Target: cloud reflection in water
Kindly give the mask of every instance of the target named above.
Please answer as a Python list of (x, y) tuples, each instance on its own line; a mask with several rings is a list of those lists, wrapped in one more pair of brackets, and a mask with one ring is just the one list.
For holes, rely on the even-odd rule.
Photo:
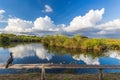
[(105, 54), (105, 55), (110, 57), (113, 58), (120, 60), (120, 51), (114, 51), (116, 50), (113, 51), (111, 50), (109, 51), (103, 54)]
[(74, 54), (73, 59), (80, 61), (81, 60), (85, 62), (86, 64), (99, 65), (100, 64), (99, 59), (100, 58), (95, 57), (97, 58), (92, 58), (92, 56), (88, 55), (81, 54), (79, 55), (75, 55)]
[(16, 58), (23, 58), (32, 56), (36, 56), (40, 59), (45, 59), (49, 60), (53, 58), (51, 57), (55, 55), (54, 54), (50, 54), (46, 52), (48, 51), (46, 50), (41, 46), (43, 45), (38, 44), (40, 45), (36, 44), (28, 44), (26, 45), (19, 45), (15, 47), (11, 48), (8, 49), (10, 50), (8, 51), (13, 52), (13, 57)]
[[(27, 58), (36, 56), (37, 57), (40, 59), (50, 61), (50, 59), (53, 63), (55, 60), (55, 64), (57, 59), (57, 62), (64, 60), (65, 61), (63, 62), (68, 61), (69, 64), (70, 60), (69, 62), (70, 58), (72, 63), (72, 60), (77, 60), (75, 61), (82, 62), (80, 61), (85, 62), (83, 63), (90, 65), (88, 64), (93, 65), (98, 65), (102, 64), (101, 62), (103, 61), (101, 61), (104, 57), (105, 62), (106, 61), (111, 59), (108, 58), (112, 58), (112, 60), (118, 59), (119, 61), (120, 59), (120, 52), (118, 51), (111, 51), (111, 50), (102, 54), (104, 54), (104, 56), (101, 56), (102, 58), (101, 60), (100, 56), (99, 57), (94, 57), (94, 59), (92, 55), (84, 54), (76, 54), (72, 55), (74, 56), (70, 55), (67, 57), (64, 55), (60, 56), (60, 54), (59, 56), (57, 52), (52, 51), (50, 52), (52, 53), (47, 53), (51, 51), (47, 51), (45, 48), (44, 50), (44, 47), (40, 44), (27, 44), (25, 45), (20, 45), (10, 48), (6, 49), (0, 48), (0, 64), (5, 63), (6, 63), (6, 62), (9, 57), (9, 51), (12, 52), (13, 52), (13, 57), (16, 59), (22, 59), (27, 57)], [(57, 54), (53, 54), (54, 53), (55, 53)], [(54, 59), (53, 57), (54, 55)], [(105, 64), (107, 64), (106, 62)], [(66, 53), (67, 55), (67, 52)]]

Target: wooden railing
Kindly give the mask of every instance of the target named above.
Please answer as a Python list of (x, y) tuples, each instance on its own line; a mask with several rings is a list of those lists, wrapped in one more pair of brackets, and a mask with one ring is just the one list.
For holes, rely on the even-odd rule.
[[(105, 69), (120, 69), (120, 65), (87, 65), (73, 64), (16, 64), (9, 66), (8, 70), (9, 69), (23, 69), (27, 68), (25, 69), (39, 68), (42, 70), (41, 73), (41, 80), (45, 80), (45, 69), (49, 69), (60, 68), (64, 68), (69, 69), (67, 68), (72, 69), (79, 69), (83, 68), (92, 69), (98, 69), (99, 71), (99, 80), (103, 80), (103, 74), (102, 70)], [(5, 65), (2, 65), (1, 63), (0, 68), (1, 69), (5, 69)]]

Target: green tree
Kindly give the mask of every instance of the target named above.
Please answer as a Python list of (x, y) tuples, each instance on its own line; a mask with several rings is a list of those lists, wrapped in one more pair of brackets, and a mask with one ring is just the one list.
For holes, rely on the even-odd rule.
[(5, 36), (2, 36), (0, 39), (0, 44), (4, 47), (9, 45), (10, 44), (10, 40), (9, 37)]

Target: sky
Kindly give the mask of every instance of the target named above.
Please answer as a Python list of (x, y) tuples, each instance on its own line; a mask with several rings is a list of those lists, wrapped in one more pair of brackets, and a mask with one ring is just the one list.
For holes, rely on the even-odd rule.
[(49, 35), (60, 34), (64, 34), (70, 36), (77, 34), (84, 35), (90, 37), (96, 37), (115, 38), (120, 38), (120, 4), (120, 0), (0, 0), (0, 33), (12, 33), (19, 34), (36, 35), (41, 36), (49, 34)]

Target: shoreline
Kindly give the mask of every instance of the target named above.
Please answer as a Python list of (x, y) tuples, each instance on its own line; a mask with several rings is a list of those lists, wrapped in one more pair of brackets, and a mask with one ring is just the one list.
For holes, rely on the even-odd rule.
[(65, 35), (54, 35), (38, 36), (33, 36), (23, 35), (7, 34), (0, 34), (0, 46), (2, 46), (6, 47), (10, 46), (11, 42), (16, 42), (14, 43), (20, 42), (18, 43), (27, 42), (38, 42), (46, 46), (56, 47), (60, 47), (68, 49), (76, 49), (91, 50), (105, 51), (106, 50), (120, 50), (120, 39), (116, 39), (112, 38), (114, 39), (106, 38), (89, 38), (85, 36), (82, 36), (77, 34), (73, 36), (70, 37)]

